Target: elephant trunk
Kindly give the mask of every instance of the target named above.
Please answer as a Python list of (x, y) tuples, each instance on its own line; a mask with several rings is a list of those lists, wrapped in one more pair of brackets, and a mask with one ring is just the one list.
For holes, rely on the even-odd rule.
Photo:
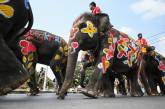
[(73, 53), (69, 52), (68, 60), (67, 61), (67, 65), (65, 79), (63, 84), (59, 95), (62, 97), (64, 97), (64, 95), (67, 91), (71, 84), (73, 80), (74, 74), (75, 69), (78, 56), (78, 55), (77, 51), (76, 53)]
[(15, 89), (24, 83), (29, 77), (30, 76), (28, 72), (23, 66), (21, 62), (19, 61), (11, 50), (5, 43), (5, 42), (1, 37), (0, 40), (0, 47), (1, 51), (0, 56), (0, 67), (1, 65), (0, 70), (0, 95), (2, 95), (6, 94), (11, 91)]

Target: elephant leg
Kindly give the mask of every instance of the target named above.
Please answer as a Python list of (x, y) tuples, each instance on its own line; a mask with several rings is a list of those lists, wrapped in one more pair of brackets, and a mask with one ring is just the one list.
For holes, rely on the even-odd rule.
[(162, 78), (158, 78), (158, 81), (157, 79), (161, 92), (162, 95), (165, 95), (165, 85), (163, 81), (162, 82)]
[(27, 82), (28, 87), (29, 85), (30, 90), (28, 94), (28, 95), (33, 96), (38, 94), (39, 92), (39, 90), (36, 78), (36, 71), (35, 70), (37, 59), (36, 53), (29, 53), (28, 55), (24, 55), (22, 58), (23, 63), (25, 67), (29, 72), (30, 73), (30, 77), (28, 81)]
[(100, 72), (100, 71), (96, 66), (95, 69), (92, 75), (91, 74), (91, 78), (90, 78), (88, 83), (86, 87), (87, 90), (93, 90), (95, 85), (96, 82), (97, 84), (98, 78), (100, 78), (101, 77)]
[(86, 85), (85, 89), (82, 89), (81, 92), (83, 94), (86, 96), (93, 98), (97, 98), (98, 94), (98, 90), (101, 82), (100, 80), (102, 77), (102, 75), (97, 67), (96, 66), (94, 72), (89, 80), (88, 84)]
[(129, 79), (130, 79), (130, 88), (131, 96), (143, 96), (144, 95), (141, 89), (139, 84), (138, 84), (136, 72), (132, 72), (131, 71), (132, 75)]
[(115, 76), (113, 72), (112, 71), (108, 71), (107, 73), (103, 75), (103, 91), (104, 97), (115, 97), (114, 90), (114, 86)]
[(149, 75), (148, 81), (151, 89), (151, 95), (158, 95), (157, 86), (157, 82), (153, 76), (154, 75)]
[(140, 80), (142, 83), (147, 94), (150, 95), (151, 95), (151, 91), (150, 86), (147, 80), (148, 80), (147, 76), (146, 76), (145, 72), (141, 72), (143, 73), (140, 73)]
[(127, 95), (125, 85), (125, 81), (122, 75), (120, 75), (118, 76), (119, 82), (119, 92), (123, 95)]
[(80, 86), (83, 88), (85, 88), (84, 82), (85, 78), (85, 69), (83, 69), (85, 68), (81, 69), (80, 74)]
[(2, 39), (2, 35), (0, 35), (0, 51), (1, 49), (0, 58), (0, 95), (4, 95), (17, 88), (21, 85), (29, 78), (29, 74), (26, 70), (22, 65), (22, 64), (16, 57), (12, 51), (6, 44), (3, 38)]
[[(57, 59), (53, 58), (50, 63), (50, 67), (52, 70), (57, 80), (58, 86), (57, 93), (56, 94), (58, 95), (63, 83), (65, 75), (66, 70), (66, 66), (63, 65), (62, 67), (61, 63), (61, 59)], [(55, 54), (59, 56), (61, 55), (57, 54)]]

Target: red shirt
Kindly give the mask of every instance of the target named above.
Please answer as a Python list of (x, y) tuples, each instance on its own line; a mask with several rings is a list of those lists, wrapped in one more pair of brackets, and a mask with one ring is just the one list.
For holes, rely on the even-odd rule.
[(101, 13), (101, 9), (98, 7), (94, 7), (92, 11), (93, 15), (95, 15), (99, 13)]
[(143, 38), (139, 39), (136, 41), (139, 45), (146, 46), (148, 45), (147, 41)]

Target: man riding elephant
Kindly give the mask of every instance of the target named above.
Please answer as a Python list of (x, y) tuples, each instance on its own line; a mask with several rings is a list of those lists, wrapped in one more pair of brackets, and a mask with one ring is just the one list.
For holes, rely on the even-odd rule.
[[(33, 17), (30, 5), (28, 1), (29, 0), (0, 0), (0, 51), (1, 49), (0, 58), (0, 95), (2, 95), (6, 94), (14, 89), (18, 87), (22, 84), (29, 78), (29, 74), (28, 73), (22, 65), (22, 64), (16, 57), (12, 50), (13, 50), (13, 47), (15, 47), (19, 37), (26, 33), (32, 27), (33, 21)], [(24, 28), (27, 23), (29, 24), (25, 30)]]
[(53, 72), (56, 77), (58, 83), (59, 89), (59, 91), (61, 87), (64, 80), (65, 73), (67, 60), (68, 47), (67, 44), (63, 38), (45, 31), (35, 29), (31, 29), (28, 33), (21, 37), (18, 42), (17, 45), (14, 50), (17, 57), (21, 60), (25, 67), (30, 73), (30, 78), (28, 82), (28, 86), (30, 87), (30, 91), (29, 95), (35, 95), (39, 93), (39, 90), (37, 86), (36, 76), (35, 72), (35, 68), (37, 63), (48, 65), (49, 65)]
[(95, 15), (99, 13), (101, 13), (101, 11), (100, 7), (96, 6), (96, 3), (95, 2), (91, 2), (89, 5), (90, 10), (91, 10), (93, 15)]
[[(79, 51), (82, 50), (94, 50), (97, 55), (96, 59), (97, 61), (95, 66), (95, 70), (86, 88), (87, 88), (87, 93), (95, 97), (93, 94), (95, 87), (96, 86), (98, 81), (105, 75), (109, 75), (111, 79), (113, 72), (111, 75), (111, 71), (113, 71), (118, 73), (129, 72), (125, 74), (127, 74), (128, 78), (131, 82), (130, 81), (131, 91), (131, 95), (134, 96), (142, 96), (143, 94), (137, 81), (137, 69), (138, 71), (137, 61), (139, 53), (140, 48), (133, 39), (129, 38), (128, 35), (125, 34), (113, 28), (111, 28), (108, 15), (103, 13), (97, 14), (95, 16), (89, 13), (85, 13), (78, 17), (77, 19), (73, 24), (72, 30), (71, 33), (69, 40), (69, 44), (68, 60), (67, 64), (66, 75), (64, 83), (60, 92), (59, 98), (63, 99), (64, 98), (64, 94), (70, 86), (72, 82), (73, 77)], [(106, 33), (100, 36), (100, 32)], [(112, 81), (109, 85), (113, 86), (113, 85)], [(92, 93), (88, 93), (88, 91), (92, 91)], [(114, 92), (112, 92), (113, 96)]]

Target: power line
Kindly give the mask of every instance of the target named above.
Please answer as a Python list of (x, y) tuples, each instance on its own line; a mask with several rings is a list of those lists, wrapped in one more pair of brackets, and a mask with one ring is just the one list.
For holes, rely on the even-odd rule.
[(165, 40), (165, 38), (163, 39), (161, 39), (151, 43), (151, 45), (154, 44), (158, 43), (156, 42), (161, 42)]
[(160, 35), (156, 37), (149, 38), (148, 40), (151, 40), (149, 41), (154, 40), (160, 38), (165, 37), (165, 34), (161, 34), (163, 35)]
[(161, 32), (153, 35), (149, 37), (146, 38), (149, 39), (150, 39), (159, 35), (165, 33), (165, 30)]

